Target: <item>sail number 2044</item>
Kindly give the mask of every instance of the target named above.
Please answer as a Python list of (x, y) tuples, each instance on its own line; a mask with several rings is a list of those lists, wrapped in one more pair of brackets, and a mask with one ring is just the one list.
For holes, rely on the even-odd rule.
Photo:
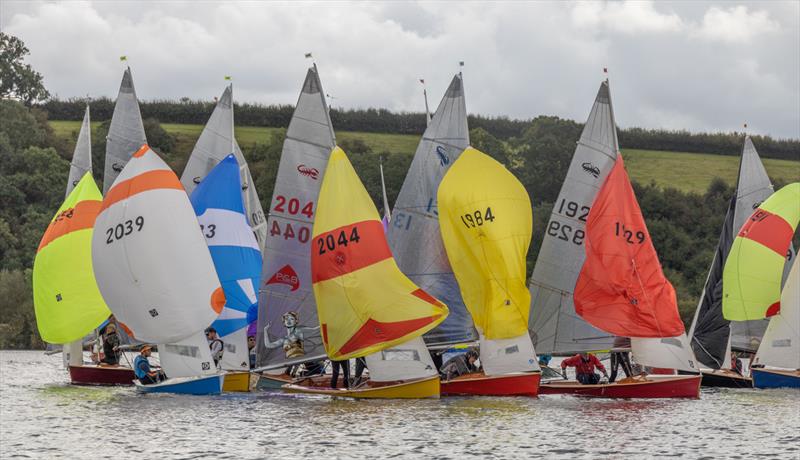
[(321, 237), (316, 239), (320, 256), (327, 251), (332, 251), (339, 247), (345, 247), (351, 243), (358, 243), (361, 239), (358, 232), (358, 227), (353, 227), (348, 236), (344, 230), (339, 232), (338, 237), (334, 236), (334, 234), (328, 234), (323, 238)]

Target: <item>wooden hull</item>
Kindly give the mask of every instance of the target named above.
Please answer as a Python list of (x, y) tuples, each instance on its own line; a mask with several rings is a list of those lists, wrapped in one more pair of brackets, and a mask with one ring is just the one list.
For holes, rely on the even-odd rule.
[(316, 379), (307, 379), (298, 384), (287, 384), (283, 386), (283, 390), (290, 393), (299, 393), (363, 399), (412, 399), (439, 398), (440, 392), (440, 381), (438, 375), (427, 378), (407, 381), (380, 383), (368, 381), (356, 388), (352, 389), (339, 388), (334, 389), (321, 385), (326, 379), (329, 383), (330, 377), (323, 377), (324, 380)]
[(250, 373), (247, 371), (227, 371), (224, 377), (224, 381), (222, 390), (225, 392), (250, 392)]
[(800, 388), (800, 370), (784, 370), (757, 368), (751, 368), (751, 373), (754, 387), (763, 389), (772, 388)]
[(441, 383), (441, 395), (448, 395), (504, 396), (525, 396), (536, 397), (539, 392), (539, 385), (541, 376), (541, 372), (534, 372), (495, 376), (487, 376), (481, 371), (460, 376), (452, 380)]
[(118, 366), (104, 366), (90, 365), (74, 366), (70, 365), (69, 368), (71, 383), (77, 385), (132, 385), (135, 379), (135, 375), (132, 369), (128, 367)]
[(138, 391), (145, 393), (166, 393), (196, 395), (217, 395), (221, 393), (223, 384), (224, 374), (214, 374), (216, 375), (193, 377), (182, 377), (167, 379), (156, 384), (146, 385), (141, 384), (138, 380), (134, 382)]
[(267, 391), (282, 391), (284, 385), (294, 382), (292, 378), (284, 374), (280, 374), (276, 375), (263, 373), (259, 377), (256, 386), (256, 390)]
[(687, 376), (649, 377), (642, 379), (633, 378), (609, 384), (583, 385), (574, 381), (553, 381), (540, 384), (540, 394), (566, 394), (580, 396), (606, 398), (699, 398), (701, 375)]
[[(701, 386), (704, 387), (741, 388), (752, 388), (753, 384), (752, 379), (734, 372), (725, 370), (704, 370), (700, 372), (702, 377)], [(692, 374), (684, 374), (688, 376)]]

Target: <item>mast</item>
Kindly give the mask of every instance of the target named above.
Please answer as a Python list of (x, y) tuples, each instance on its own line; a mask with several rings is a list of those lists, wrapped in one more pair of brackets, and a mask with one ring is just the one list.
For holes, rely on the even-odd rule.
[(429, 345), (444, 345), (471, 341), (478, 339), (471, 318), (464, 304), (441, 238), (436, 196), (439, 185), (446, 172), (469, 145), (469, 138), (462, 75), (455, 74), (418, 146), (409, 169), (394, 205), (392, 223), (389, 227), (388, 238), (390, 246), (400, 269), (418, 286), (448, 306), (451, 313), (440, 326), (425, 335), (425, 342)]
[(382, 192), (382, 196), (384, 211), (384, 219), (386, 220), (387, 226), (391, 221), (391, 210), (389, 206), (388, 201), (386, 190), (383, 170), (382, 163), (382, 157), (379, 164), (381, 183)]
[(576, 148), (565, 179), (549, 220), (546, 233), (539, 253), (529, 287), (532, 297), (529, 330), (537, 353), (563, 354), (612, 348), (614, 336), (589, 325), (575, 313), (573, 291), (586, 255), (583, 245), (586, 233), (586, 220), (597, 193), (617, 160), (618, 144), (608, 79), (602, 82)]
[(424, 79), (419, 80), (423, 87), (423, 94), (425, 106), (426, 118), (426, 127), (430, 126), (430, 123), (432, 119), (432, 114), (430, 113), (427, 95), (427, 92)]

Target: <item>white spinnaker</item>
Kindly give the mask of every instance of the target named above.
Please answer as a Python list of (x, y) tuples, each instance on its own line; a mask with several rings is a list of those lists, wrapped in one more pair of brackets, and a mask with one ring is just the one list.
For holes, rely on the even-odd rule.
[(207, 341), (201, 330), (184, 339), (174, 343), (158, 344), (159, 361), (167, 378), (190, 377), (215, 374), (218, 370), (214, 364)]
[(387, 381), (398, 381), (425, 378), (439, 375), (422, 338), (418, 337), (402, 344), (370, 355), (365, 357), (369, 373), (370, 380), (378, 382)]
[(93, 269), (102, 295), (119, 322), (132, 331), (137, 340), (157, 343), (174, 343), (206, 328), (218, 315), (224, 298), (206, 242), (187, 196), (174, 173), (152, 150), (145, 146), (129, 162), (105, 197), (102, 210), (96, 219), (92, 245)]
[(521, 372), (539, 371), (540, 370), (532, 342), (529, 335), (526, 333), (520, 336), (507, 339), (488, 340), (481, 333), (480, 338), (480, 360), (484, 373), (488, 376), (503, 375)]
[(631, 348), (634, 359), (637, 363), (652, 367), (668, 369), (674, 369), (686, 371), (699, 372), (699, 368), (691, 350), (687, 336), (685, 334), (676, 337), (658, 338), (631, 338)]
[(127, 68), (124, 72), (107, 136), (103, 182), (103, 193), (106, 194), (133, 154), (147, 142), (130, 68)]
[(234, 154), (239, 165), (242, 184), (242, 194), (248, 221), (258, 242), (259, 250), (263, 250), (267, 233), (266, 219), (247, 163), (239, 146), (234, 137), (234, 109), (232, 97), (232, 85), (228, 85), (224, 91), (195, 145), (184, 170), (181, 176), (181, 181), (189, 196), (196, 186), (220, 161), (230, 154)]
[(793, 369), (800, 369), (800, 268), (796, 258), (792, 265), (781, 295), (781, 308), (779, 314), (771, 317), (765, 334), (756, 355), (755, 362), (762, 365)]

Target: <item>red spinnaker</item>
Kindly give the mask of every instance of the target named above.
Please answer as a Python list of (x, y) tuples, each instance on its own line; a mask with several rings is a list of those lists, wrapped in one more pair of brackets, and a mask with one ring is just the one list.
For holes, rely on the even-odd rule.
[(624, 167), (623, 159), (619, 154), (615, 165), (599, 192), (589, 213), (586, 228), (585, 244), (587, 257), (576, 284), (574, 298), (576, 312), (585, 320), (596, 327), (619, 336), (636, 337), (674, 337), (684, 333), (684, 325), (679, 316), (674, 288), (664, 275), (639, 206)]

